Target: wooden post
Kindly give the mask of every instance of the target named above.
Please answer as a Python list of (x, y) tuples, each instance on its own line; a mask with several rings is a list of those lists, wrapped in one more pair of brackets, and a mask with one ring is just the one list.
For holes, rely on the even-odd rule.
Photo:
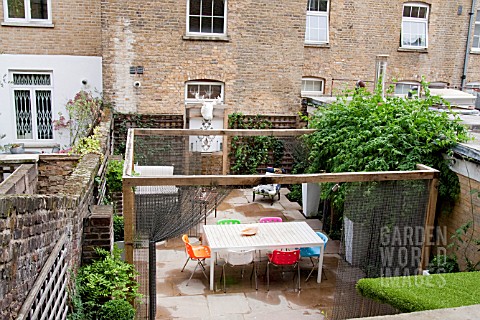
[(133, 188), (125, 185), (125, 182), (123, 185), (123, 204), (124, 226), (125, 250), (125, 259), (127, 263), (133, 264), (133, 250), (134, 228), (134, 214), (135, 216), (134, 207), (134, 197)]
[[(229, 137), (224, 135), (223, 137), (222, 148), (222, 175), (227, 175), (228, 173), (228, 147)], [(225, 129), (228, 129), (228, 118), (229, 110), (228, 108), (224, 110), (224, 123), (223, 125)]]
[(429, 199), (425, 218), (424, 239), (420, 264), (420, 272), (426, 269), (428, 264), (431, 250), (431, 244), (433, 236), (434, 224), (435, 217), (436, 211), (436, 206), (438, 194), (438, 182), (439, 184), (438, 176), (439, 172), (437, 171), (434, 178), (430, 180), (429, 187)]

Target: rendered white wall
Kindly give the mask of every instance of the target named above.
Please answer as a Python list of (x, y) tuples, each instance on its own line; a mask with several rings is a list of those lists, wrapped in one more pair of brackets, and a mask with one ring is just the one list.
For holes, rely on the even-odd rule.
[[(38, 141), (28, 140), (17, 140), (15, 129), (15, 115), (12, 92), (10, 83), (12, 71), (45, 71), (52, 72), (53, 95), (53, 120), (58, 119), (59, 112), (66, 116), (67, 114), (65, 107), (66, 102), (73, 98), (81, 89), (90, 91), (98, 96), (103, 91), (102, 82), (102, 57), (43, 55), (14, 55), (0, 54), (0, 133), (6, 134), (6, 137), (0, 141), (0, 145), (3, 145), (16, 142), (24, 142), (26, 146), (35, 146), (42, 150), (41, 146), (55, 143), (59, 143), (62, 148), (69, 144), (69, 138), (68, 133), (59, 134), (60, 132), (54, 130), (54, 139), (47, 143)], [(87, 85), (82, 84), (83, 79), (87, 80)]]

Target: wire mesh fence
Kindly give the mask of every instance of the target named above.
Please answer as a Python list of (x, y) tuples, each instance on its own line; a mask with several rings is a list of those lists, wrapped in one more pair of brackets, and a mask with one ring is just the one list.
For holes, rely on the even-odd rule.
[(362, 297), (355, 291), (355, 285), (360, 278), (370, 278), (417, 275), (420, 265), (424, 235), (425, 215), (427, 211), (429, 190), (427, 180), (414, 180), (412, 181), (389, 181), (349, 184), (345, 197), (342, 234), (340, 250), (341, 259), (338, 264), (333, 319), (344, 319), (398, 313), (393, 308)]

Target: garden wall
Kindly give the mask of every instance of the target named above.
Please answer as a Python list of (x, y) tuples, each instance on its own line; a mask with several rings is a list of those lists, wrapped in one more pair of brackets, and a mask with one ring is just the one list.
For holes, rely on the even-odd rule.
[[(9, 319), (15, 319), (19, 310), (32, 287), (39, 273), (62, 234), (67, 233), (69, 240), (67, 245), (69, 269), (74, 271), (80, 264), (84, 234), (84, 221), (88, 224), (92, 204), (96, 202), (94, 191), (96, 186), (95, 180), (104, 157), (97, 154), (87, 154), (82, 157), (63, 155), (40, 155), (38, 162), (38, 194), (24, 194), (0, 195), (0, 320)], [(103, 135), (102, 148), (106, 150), (108, 138), (107, 133), (111, 123), (101, 123), (101, 131)]]
[[(457, 174), (459, 178), (461, 191), (459, 196), (451, 212), (445, 212), (439, 215), (438, 220), (438, 224), (441, 228), (445, 227), (447, 231), (447, 239), (449, 240), (452, 234), (463, 225), (471, 221), (474, 222), (467, 235), (473, 234), (473, 239), (480, 239), (480, 164), (475, 162), (460, 159), (456, 159), (455, 163), (452, 168)], [(466, 253), (468, 258), (473, 261), (480, 261), (480, 252), (478, 252), (479, 247), (471, 242), (466, 248)], [(465, 261), (461, 257), (463, 253), (460, 250), (457, 254), (461, 271), (465, 268)]]
[(83, 157), (72, 174), (63, 178), (65, 182), (63, 192), (53, 195), (0, 195), (0, 272), (2, 281), (0, 283), (0, 319), (14, 319), (40, 271), (57, 241), (63, 233), (67, 232), (70, 238), (69, 258), (72, 269), (79, 265), (83, 231), (83, 220), (89, 213), (88, 208), (90, 204), (94, 178), (99, 164), (99, 156), (91, 154)]

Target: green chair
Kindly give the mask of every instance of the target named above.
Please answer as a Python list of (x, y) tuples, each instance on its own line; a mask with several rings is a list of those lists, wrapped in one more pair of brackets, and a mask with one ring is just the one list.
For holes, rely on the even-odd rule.
[(240, 220), (234, 219), (223, 219), (218, 221), (217, 220), (217, 225), (232, 224), (241, 224)]

